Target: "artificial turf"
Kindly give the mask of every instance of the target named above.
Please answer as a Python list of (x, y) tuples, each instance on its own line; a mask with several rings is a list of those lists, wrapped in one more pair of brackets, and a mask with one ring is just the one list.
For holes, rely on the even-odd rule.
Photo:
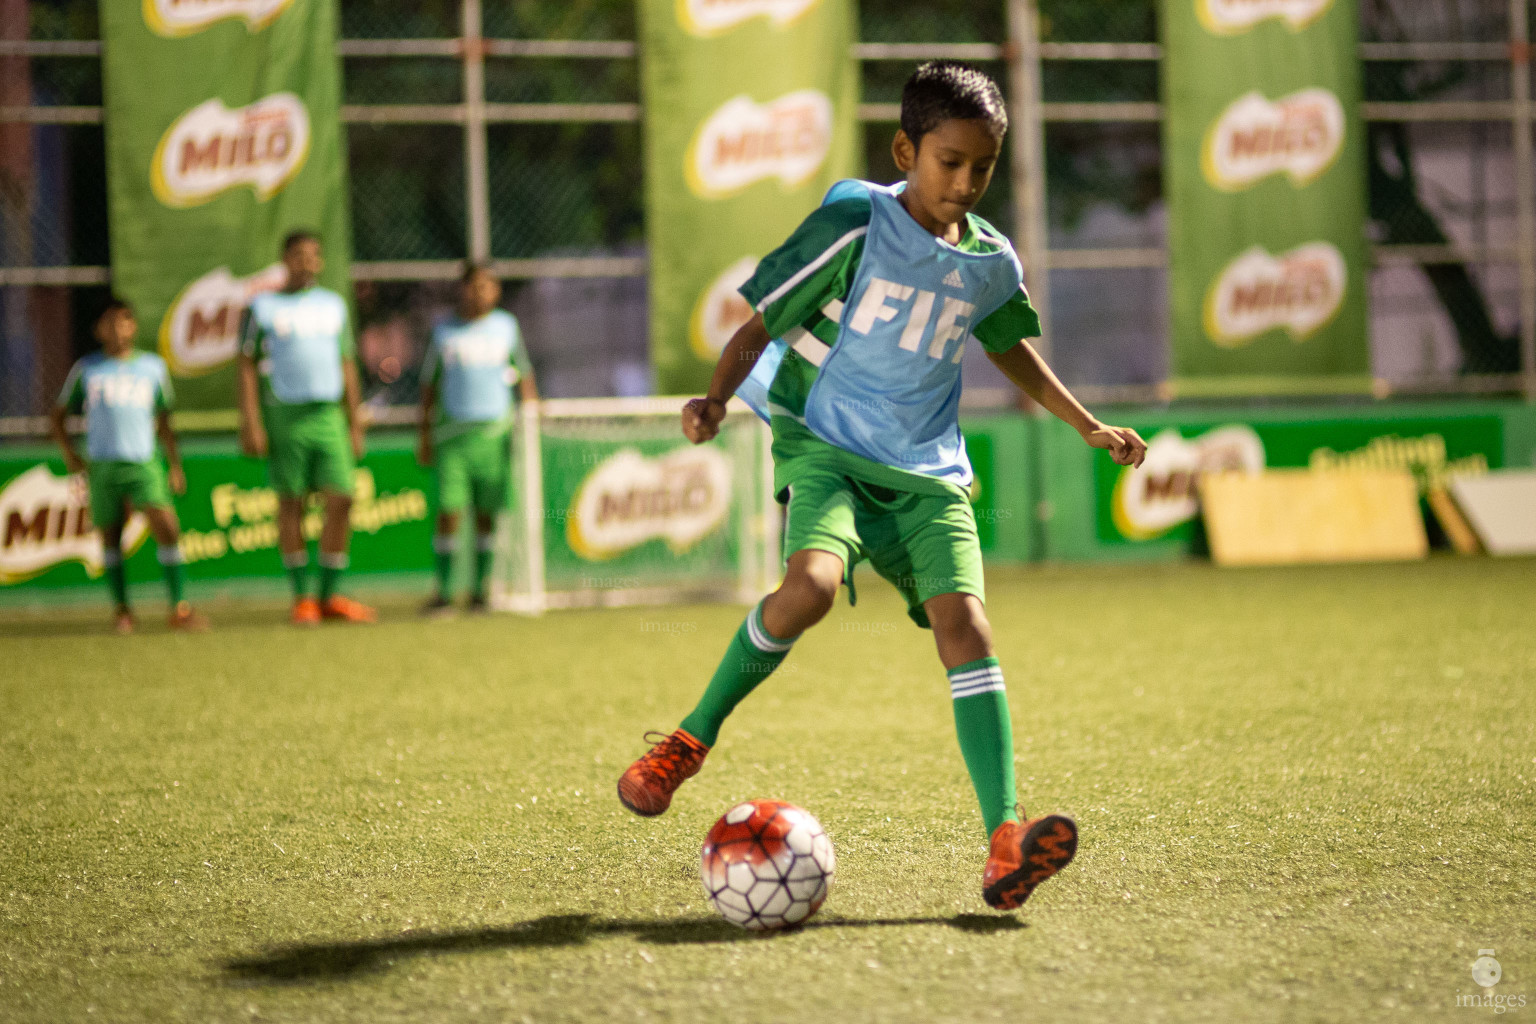
[[(725, 605), (420, 622), (397, 604), (380, 626), (291, 630), (276, 606), (214, 605), (212, 634), (108, 636), (97, 612), (4, 613), (0, 642), (0, 1021), (737, 1021), (1470, 1019), (1477, 950), (1495, 948), (1504, 979), (1491, 993), (1536, 1002), (1536, 564), (1439, 558), (1428, 564), (1233, 572), (1200, 565), (992, 570), (988, 605), (1012, 699), (1022, 801), (1078, 819), (1079, 858), (1016, 915), (989, 914), (978, 895), (985, 837), (953, 735), (946, 681), (930, 644), (886, 587), (862, 577), (857, 608), (839, 607), (727, 724), (717, 748), (665, 817), (643, 821), (621, 810), (612, 787), (649, 728), (670, 729), (688, 709), (744, 611)], [(709, 824), (739, 798), (782, 797), (811, 809), (832, 834), (839, 862), (831, 898), (809, 927), (763, 938), (714, 919), (698, 884), (698, 847)]]

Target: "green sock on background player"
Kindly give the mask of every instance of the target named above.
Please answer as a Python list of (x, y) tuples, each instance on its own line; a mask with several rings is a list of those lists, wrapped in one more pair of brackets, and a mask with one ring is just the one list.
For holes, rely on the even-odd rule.
[(349, 556), (345, 553), (333, 553), (321, 552), (318, 559), (320, 566), (319, 600), (324, 603), (334, 596), (340, 577), (349, 564)]
[(785, 640), (772, 636), (763, 624), (761, 601), (751, 612), (736, 633), (702, 698), (680, 727), (706, 746), (714, 746), (722, 722), (746, 696), (782, 663), (797, 638)]
[(294, 600), (297, 602), (307, 596), (308, 556), (307, 549), (296, 552), (283, 552), (282, 557), (282, 562), (289, 576)]
[(454, 550), (454, 535), (437, 533), (433, 538), (434, 564), (434, 574), (437, 595), (445, 597), (449, 592)]
[(1013, 740), (1007, 698), (998, 658), (988, 657), (961, 665), (948, 671), (958, 741), (981, 808), (988, 838), (1004, 821), (1017, 820)]
[(184, 583), (183, 557), (178, 546), (158, 546), (157, 557), (164, 574), (170, 603), (173, 609), (183, 601)]
[(473, 594), (478, 597), (483, 597), (485, 593), (485, 582), (492, 564), (495, 542), (495, 533), (477, 534), (474, 568)]
[(103, 548), (103, 565), (111, 593), (116, 607), (126, 608), (128, 604), (126, 573), (120, 548)]

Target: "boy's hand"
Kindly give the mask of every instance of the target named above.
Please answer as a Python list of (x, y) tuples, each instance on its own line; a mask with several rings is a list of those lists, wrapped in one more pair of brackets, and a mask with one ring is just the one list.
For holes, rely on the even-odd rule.
[(268, 440), (266, 432), (262, 424), (250, 423), (240, 432), (240, 446), (243, 454), (255, 458), (265, 458), (268, 454)]
[(185, 495), (187, 488), (187, 483), (183, 468), (180, 464), (169, 466), (168, 475), (168, 483), (173, 494), (180, 496)]
[(419, 438), (416, 456), (419, 465), (423, 467), (431, 467), (433, 454), (431, 436), (426, 433), (422, 433)]
[(690, 442), (697, 444), (712, 440), (718, 433), (719, 427), (726, 414), (726, 403), (718, 398), (706, 397), (691, 400), (685, 404), (682, 413), (682, 429), (685, 436)]
[(360, 419), (351, 424), (349, 431), (352, 452), (355, 460), (361, 460), (364, 454), (365, 446), (364, 440), (365, 436), (365, 427)]
[(1084, 435), (1084, 439), (1091, 447), (1108, 450), (1117, 465), (1125, 466), (1140, 467), (1145, 457), (1147, 448), (1146, 442), (1133, 430), (1129, 428), (1111, 426), (1100, 423), (1097, 428)]

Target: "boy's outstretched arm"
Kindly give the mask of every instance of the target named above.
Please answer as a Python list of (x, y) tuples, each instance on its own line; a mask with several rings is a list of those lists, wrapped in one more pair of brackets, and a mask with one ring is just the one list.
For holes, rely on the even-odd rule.
[(988, 352), (988, 358), (1034, 401), (1076, 430), (1090, 446), (1108, 450), (1118, 465), (1140, 467), (1146, 455), (1146, 442), (1131, 428), (1109, 426), (1092, 416), (1070, 393), (1026, 339), (1019, 343), (1001, 354)]
[(756, 314), (735, 333), (722, 352), (714, 372), (707, 397), (689, 400), (682, 412), (682, 430), (687, 439), (696, 444), (707, 441), (716, 436), (726, 413), (726, 404), (750, 374), (758, 358), (771, 340), (760, 312)]
[(173, 493), (179, 496), (186, 493), (186, 480), (177, 439), (171, 424), (171, 414), (169, 409), (161, 408), (156, 413), (156, 427), (158, 436), (167, 459), (168, 467), (168, 483)]
[(73, 440), (66, 427), (66, 416), (69, 410), (63, 405), (55, 405), (50, 411), (50, 432), (55, 442), (61, 449), (68, 472), (72, 474), (84, 472), (87, 466), (78, 453)]

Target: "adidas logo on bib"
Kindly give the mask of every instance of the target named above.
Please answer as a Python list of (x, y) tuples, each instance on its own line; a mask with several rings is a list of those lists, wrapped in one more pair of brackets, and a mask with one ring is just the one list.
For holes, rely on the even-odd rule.
[(944, 285), (950, 287), (964, 289), (964, 282), (958, 269), (954, 269), (942, 280)]

